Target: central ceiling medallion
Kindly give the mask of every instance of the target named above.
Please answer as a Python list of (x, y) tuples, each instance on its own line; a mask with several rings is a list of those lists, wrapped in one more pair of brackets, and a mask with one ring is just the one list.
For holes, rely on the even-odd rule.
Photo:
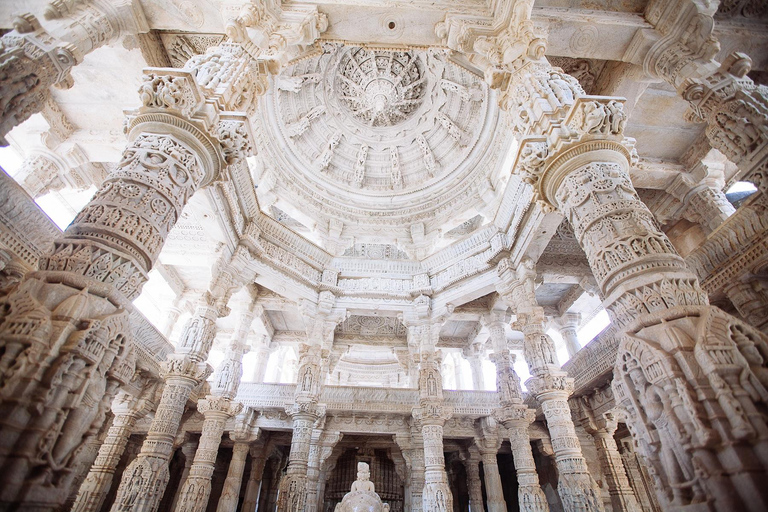
[(409, 118), (420, 107), (426, 92), (426, 77), (422, 60), (412, 52), (383, 51), (354, 48), (344, 54), (338, 68), (335, 87), (339, 95), (340, 102), (356, 119), (369, 126), (376, 127), (393, 126)]

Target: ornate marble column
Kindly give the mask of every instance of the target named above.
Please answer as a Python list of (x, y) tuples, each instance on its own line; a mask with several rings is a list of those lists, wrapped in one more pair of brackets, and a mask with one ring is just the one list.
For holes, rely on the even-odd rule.
[[(318, 406), (317, 402), (308, 397), (297, 398), (294, 405), (285, 409), (293, 421), (293, 433), (286, 476), (281, 481), (277, 508), (278, 512), (291, 512), (305, 510), (307, 499), (307, 487), (308, 481), (307, 476), (309, 456), (313, 426), (319, 417), (324, 414), (324, 409)], [(304, 369), (303, 364), (300, 369)]]
[(227, 397), (210, 395), (204, 399), (198, 400), (197, 409), (205, 417), (199, 443), (189, 475), (182, 487), (176, 509), (180, 512), (204, 512), (207, 507), (211, 489), (211, 481), (222, 436), (227, 420), (236, 415), (242, 408), (242, 404), (234, 403)]
[(706, 233), (711, 233), (735, 212), (735, 208), (727, 199), (725, 193), (721, 190), (724, 184), (722, 180), (705, 179), (698, 183), (694, 183), (692, 178), (685, 173), (680, 173), (669, 188), (669, 193), (682, 202), (685, 208), (683, 215), (687, 220), (699, 224)]
[(548, 503), (539, 483), (528, 432), (528, 428), (535, 418), (535, 412), (524, 405), (520, 379), (514, 370), (515, 356), (508, 350), (503, 320), (504, 315), (493, 313), (484, 320), (489, 329), (491, 342), (494, 350), (492, 357), (497, 369), (497, 387), (501, 406), (494, 414), (494, 418), (508, 430), (518, 484), (518, 501), (521, 512), (549, 512)]
[(4, 137), (11, 129), (42, 109), (49, 96), (49, 88), (54, 85), (66, 88), (72, 86), (71, 68), (82, 61), (85, 55), (106, 44), (110, 44), (124, 35), (148, 32), (149, 28), (140, 3), (134, 0), (122, 0), (115, 2), (94, 0), (89, 2), (73, 3), (54, 1), (49, 4), (44, 15), (48, 21), (44, 29), (34, 15), (24, 14), (14, 20), (14, 30), (0, 38), (0, 70), (2, 77), (0, 84), (0, 145), (7, 146)]
[(425, 478), (425, 459), (423, 438), (417, 421), (413, 419), (410, 424), (410, 435), (395, 434), (395, 440), (401, 450), (406, 463), (408, 474), (405, 480), (405, 511), (410, 504), (410, 512), (422, 512), (423, 508), (423, 501), (422, 496)]
[(95, 460), (84, 482), (80, 487), (76, 500), (72, 508), (72, 512), (98, 512), (103, 504), (105, 498), (110, 489), (115, 471), (125, 449), (128, 439), (133, 431), (137, 421), (154, 408), (153, 400), (157, 387), (156, 383), (146, 386), (139, 397), (135, 397), (125, 392), (120, 392), (112, 405), (114, 416), (112, 424)]
[(540, 404), (547, 421), (559, 475), (557, 490), (566, 511), (586, 510), (603, 511), (599, 488), (588, 471), (575, 430), (567, 400), (573, 390), (573, 382), (561, 368), (558, 362), (553, 341), (545, 332), (545, 318), (543, 309), (536, 302), (534, 281), (536, 274), (531, 261), (527, 260), (520, 264), (515, 271), (508, 260), (504, 259), (498, 265), (500, 281), (497, 288), (501, 297), (516, 312), (517, 320), (513, 328), (520, 330), (524, 333), (524, 352), (532, 377), (525, 383)]
[[(198, 411), (205, 416), (201, 437), (189, 475), (182, 487), (176, 509), (180, 512), (193, 511), (203, 512), (207, 507), (211, 489), (211, 480), (222, 436), (227, 420), (238, 414), (242, 409), (242, 404), (234, 402), (242, 375), (242, 358), (247, 349), (246, 341), (254, 317), (251, 304), (241, 315), (235, 332), (228, 346), (226, 356), (216, 373), (212, 387), (212, 394), (198, 401)], [(248, 447), (241, 455), (244, 460)], [(240, 468), (240, 478), (242, 478), (242, 468)], [(232, 463), (237, 463), (234, 458)]]
[(148, 511), (155, 511), (163, 495), (169, 478), (168, 462), (172, 454), (174, 440), (188, 399), (193, 388), (210, 375), (212, 369), (207, 364), (179, 354), (171, 354), (163, 366), (162, 376), (165, 381), (163, 393), (154, 418), (139, 454), (124, 472), (111, 512)]
[(443, 447), (443, 427), (445, 422), (452, 414), (451, 408), (443, 404), (443, 391), (439, 352), (435, 350), (442, 322), (432, 322), (408, 326), (409, 331), (414, 331), (410, 336), (419, 340), (420, 349), (419, 376), (419, 406), (413, 410), (413, 417), (420, 427), (423, 442), (425, 471), (422, 498), (422, 511), (427, 512), (448, 512), (453, 510), (453, 498), (449, 486), (445, 466)]
[(750, 276), (741, 279), (729, 284), (724, 287), (724, 291), (729, 300), (732, 302), (741, 317), (751, 325), (759, 329), (765, 333), (768, 333), (768, 279), (754, 276)]
[[(764, 422), (756, 419), (766, 413), (766, 383), (756, 376), (764, 374), (768, 338), (750, 326), (708, 304), (707, 296), (632, 187), (627, 170), (635, 157), (632, 141), (623, 137), (625, 118), (621, 99), (576, 95), (569, 107), (554, 119), (536, 118), (537, 126), (551, 126), (546, 137), (530, 136), (522, 142), (515, 168), (532, 185), (544, 204), (560, 209), (570, 222), (604, 296), (604, 303), (621, 335), (613, 384), (616, 401), (629, 412), (628, 425), (646, 458), (653, 464), (662, 508), (680, 507), (712, 500), (716, 509), (760, 510), (768, 507), (768, 488), (760, 484), (768, 470), (768, 461), (762, 456), (768, 444), (768, 432)], [(711, 114), (724, 122), (741, 109), (749, 110), (753, 97), (744, 96), (722, 107), (737, 109)], [(530, 310), (522, 316), (529, 339), (541, 337), (537, 312)], [(739, 160), (744, 169), (760, 166), (753, 158), (764, 150), (757, 148)], [(567, 380), (552, 379), (552, 387), (567, 390)], [(565, 425), (566, 407), (556, 406), (557, 413)], [(511, 87), (508, 99), (521, 98), (517, 89)], [(537, 394), (544, 390), (536, 383), (530, 388)], [(744, 126), (750, 126), (751, 114), (745, 114)], [(551, 78), (541, 83), (553, 89)], [(557, 454), (557, 436), (553, 434), (553, 445)]]
[(169, 339), (183, 310), (182, 306), (183, 296), (179, 296), (175, 297), (172, 303), (166, 312), (164, 324), (161, 330), (164, 336)]
[(705, 133), (713, 148), (717, 149), (744, 171), (746, 179), (755, 183), (764, 194), (768, 189), (768, 87), (756, 85), (747, 75), (751, 68), (752, 60), (745, 54), (736, 52), (731, 54), (721, 63), (713, 59), (721, 49), (714, 33), (714, 15), (720, 4), (683, 0), (679, 1), (674, 9), (670, 9), (666, 1), (656, 0), (649, 3), (645, 11), (645, 18), (655, 30), (639, 31), (631, 59), (642, 65), (646, 73), (661, 78), (674, 87), (690, 105), (696, 118), (708, 124)]
[(492, 418), (482, 418), (481, 423), (482, 435), (474, 440), (479, 450), (483, 464), (488, 512), (507, 512), (507, 506), (503, 494), (503, 490), (498, 466), (497, 455), (501, 442), (496, 421)]
[(571, 358), (582, 348), (578, 340), (577, 329), (581, 321), (581, 313), (566, 313), (554, 320), (565, 343), (568, 354)]
[[(614, 437), (618, 422), (613, 414), (605, 414), (597, 418), (589, 411), (581, 424), (594, 438), (602, 470), (606, 480), (611, 499), (613, 510), (617, 512), (640, 512), (641, 509), (636, 499), (635, 494), (630, 485), (625, 468)], [(589, 408), (586, 404), (582, 409)]]
[(270, 346), (270, 341), (266, 336), (254, 349), (256, 356), (256, 362), (253, 377), (253, 382), (263, 382), (266, 374), (267, 366), (272, 349)]
[(317, 490), (320, 468), (320, 443), (323, 432), (324, 425), (320, 424), (312, 432), (310, 443), (310, 450), (308, 459), (307, 482), (307, 501), (305, 507), (305, 512), (315, 512), (318, 510), (317, 495)]
[(182, 444), (180, 449), (184, 457), (184, 465), (181, 476), (179, 480), (179, 486), (175, 491), (174, 498), (171, 505), (170, 510), (175, 510), (184, 484), (188, 478), (197, 448), (197, 445), (194, 441), (188, 440)]
[[(70, 456), (95, 424), (99, 424), (120, 382), (128, 382), (133, 374), (133, 350), (127, 315), (168, 235), (192, 193), (214, 180), (222, 167), (248, 154), (249, 138), (244, 116), (222, 110), (253, 99), (260, 90), (258, 68), (233, 44), (212, 51), (253, 70), (249, 82), (222, 81), (214, 92), (197, 83), (191, 71), (173, 70), (148, 71), (141, 95), (144, 106), (131, 114), (127, 126), (130, 142), (117, 169), (104, 181), (98, 192), (39, 263), (39, 272), (29, 274), (0, 301), (5, 306), (0, 328), (3, 355), (0, 365), (6, 379), (0, 386), (0, 483), (4, 489), (0, 503), (36, 503), (40, 510), (55, 508), (68, 492), (64, 481)], [(176, 409), (170, 402), (185, 402), (184, 394), (205, 376), (204, 364), (180, 356), (169, 359), (164, 372), (170, 379), (160, 405)], [(29, 479), (32, 473), (37, 474), (47, 466), (52, 471), (50, 479)], [(150, 464), (140, 470), (152, 473), (158, 469)], [(208, 61), (196, 63), (214, 73)], [(160, 414), (155, 419), (166, 428)], [(155, 493), (141, 492), (143, 498)], [(78, 395), (74, 389), (87, 390)]]
[(482, 489), (482, 483), (480, 479), (479, 469), (480, 457), (478, 449), (474, 446), (470, 448), (470, 456), (464, 460), (464, 464), (467, 475), (467, 480), (469, 496), (469, 506), (470, 512), (485, 512), (485, 508), (483, 504)]
[(308, 318), (307, 338), (311, 343), (300, 345), (298, 365), (299, 365), (294, 403), (287, 406), (286, 411), (293, 420), (293, 433), (286, 476), (281, 480), (277, 508), (277, 512), (292, 512), (306, 509), (308, 482), (307, 476), (312, 434), (315, 423), (325, 414), (325, 407), (318, 403), (327, 375), (323, 375), (323, 367), (327, 368), (327, 360), (333, 344), (334, 329), (341, 317), (331, 314), (336, 298), (331, 292), (323, 291), (318, 294), (317, 305), (304, 304), (303, 312)]
[(484, 381), (484, 377), (482, 367), (482, 359), (483, 347), (479, 344), (473, 344), (463, 350), (463, 355), (468, 361), (470, 365), (472, 375), (473, 389), (476, 390), (485, 390)]
[(249, 445), (241, 441), (235, 441), (232, 458), (229, 466), (227, 475), (217, 507), (217, 512), (235, 512), (238, 504), (244, 469), (246, 460), (249, 450)]
[(267, 458), (265, 453), (263, 444), (258, 444), (250, 447), (251, 463), (251, 468), (247, 485), (243, 504), (242, 508), (243, 512), (255, 512), (260, 499), (261, 487), (261, 482), (263, 477), (263, 473)]

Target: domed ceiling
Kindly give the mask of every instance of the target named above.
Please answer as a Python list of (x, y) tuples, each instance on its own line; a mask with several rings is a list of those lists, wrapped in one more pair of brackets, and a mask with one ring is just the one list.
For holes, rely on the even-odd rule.
[(441, 230), (447, 231), (479, 212), (469, 208), (489, 199), (488, 190), (497, 190), (498, 171), (509, 143), (505, 130), (494, 130), (498, 120), (498, 107), (483, 79), (453, 62), (443, 50), (409, 50), (365, 48), (326, 43), (311, 55), (287, 65), (263, 99), (257, 131), (261, 146), (259, 188), (261, 203), (269, 203), (269, 197), (281, 197), (280, 209), (300, 212), (315, 223), (315, 229), (322, 238), (334, 237), (350, 246), (353, 241), (396, 242), (405, 248), (434, 241)]

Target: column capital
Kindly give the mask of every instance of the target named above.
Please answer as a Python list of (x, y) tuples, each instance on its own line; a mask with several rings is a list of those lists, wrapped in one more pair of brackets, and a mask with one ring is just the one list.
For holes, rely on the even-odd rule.
[(526, 381), (526, 385), (530, 392), (540, 400), (545, 400), (551, 397), (566, 400), (574, 392), (574, 380), (568, 376), (564, 371), (558, 372), (548, 372), (541, 375), (532, 377)]
[(438, 402), (427, 400), (422, 400), (419, 407), (412, 409), (412, 417), (420, 426), (435, 425), (443, 426), (445, 422), (453, 416), (453, 407), (442, 404), (442, 402)]
[(197, 409), (206, 419), (211, 418), (228, 418), (236, 416), (242, 410), (243, 406), (240, 402), (234, 402), (229, 398), (220, 396), (208, 395), (203, 399), (198, 400)]
[(301, 420), (315, 421), (325, 414), (325, 404), (318, 404), (316, 400), (299, 400), (297, 397), (297, 401), (285, 405), (285, 411), (294, 421), (298, 419)]
[(511, 428), (515, 427), (527, 429), (535, 420), (535, 411), (522, 404), (517, 405), (507, 405), (493, 411), (493, 418), (506, 428)]
[(190, 358), (183, 354), (175, 354), (169, 354), (165, 362), (161, 364), (161, 377), (167, 381), (177, 379), (190, 381), (190, 385), (195, 386), (209, 377), (213, 370), (209, 364), (197, 361)]
[(581, 313), (575, 312), (566, 312), (566, 313), (558, 317), (553, 318), (555, 325), (560, 329), (577, 329), (581, 321), (582, 317)]
[(242, 441), (235, 441), (233, 448), (233, 454), (244, 458), (249, 452), (251, 447), (248, 442)]

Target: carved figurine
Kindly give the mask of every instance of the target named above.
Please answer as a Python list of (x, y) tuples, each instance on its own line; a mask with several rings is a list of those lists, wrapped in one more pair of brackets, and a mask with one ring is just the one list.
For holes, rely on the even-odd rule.
[(358, 465), (357, 480), (352, 484), (350, 492), (345, 495), (340, 503), (336, 505), (334, 512), (389, 512), (390, 508), (389, 504), (382, 503), (380, 497), (375, 492), (373, 482), (370, 481), (370, 475), (369, 464), (360, 461)]

